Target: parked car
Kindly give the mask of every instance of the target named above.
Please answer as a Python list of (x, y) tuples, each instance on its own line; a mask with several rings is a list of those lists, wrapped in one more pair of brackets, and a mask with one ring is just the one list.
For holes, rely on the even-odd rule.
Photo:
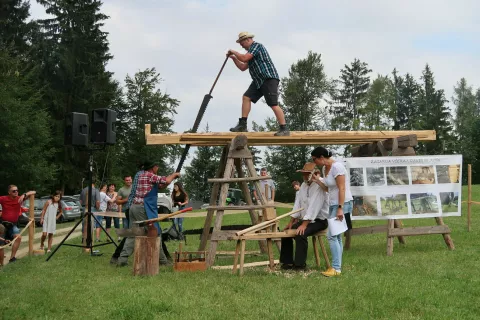
[[(40, 198), (42, 199), (35, 198), (34, 201), (34, 217), (36, 225), (39, 226), (40, 224), (41, 213), (43, 209), (43, 207), (46, 201), (50, 197), (46, 197), (48, 198), (46, 199)], [(28, 222), (29, 216), (29, 210), (30, 204), (29, 199), (28, 199), (23, 202), (23, 203), (21, 207), (22, 216), (27, 219), (26, 221)], [(20, 220), (25, 221), (25, 219)], [(23, 224), (22, 222), (21, 225)]]
[(79, 198), (78, 198), (74, 196), (62, 196), (62, 200), (67, 201), (71, 201), (75, 202), (76, 205), (80, 208), (81, 208), (81, 204)]
[[(58, 221), (61, 222), (73, 220), (77, 218), (81, 217), (81, 207), (76, 201), (78, 200), (73, 200), (72, 198), (68, 196), (64, 196), (60, 202), (61, 202), (62, 208), (62, 215), (59, 219)], [(41, 197), (42, 200), (46, 200), (50, 199), (49, 195), (44, 197)]]

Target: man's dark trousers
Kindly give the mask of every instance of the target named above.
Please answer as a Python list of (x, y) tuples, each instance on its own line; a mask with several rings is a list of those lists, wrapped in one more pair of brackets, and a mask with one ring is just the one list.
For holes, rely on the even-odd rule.
[[(307, 237), (315, 234), (322, 230), (325, 230), (328, 226), (328, 221), (326, 220), (316, 219), (313, 223), (309, 223), (305, 230), (303, 235), (296, 235), (294, 239), (296, 244), (295, 253), (295, 260), (293, 257), (293, 238), (281, 238), (281, 245), (280, 262), (283, 264), (293, 264), (299, 267), (304, 267), (306, 263), (308, 247), (308, 241)], [(299, 221), (292, 226), (292, 229), (297, 229), (301, 225), (303, 221)]]

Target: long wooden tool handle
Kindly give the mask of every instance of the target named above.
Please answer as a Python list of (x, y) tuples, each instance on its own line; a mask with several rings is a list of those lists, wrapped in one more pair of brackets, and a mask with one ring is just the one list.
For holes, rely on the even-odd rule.
[(283, 218), (303, 210), (303, 208), (299, 208), (299, 209), (291, 211), (287, 213), (270, 220), (263, 222), (260, 223), (251, 227), (247, 228), (237, 232), (236, 233), (237, 236), (243, 235), (243, 234), (251, 232), (256, 231), (270, 225), (271, 224)]
[(191, 207), (187, 208), (186, 208), (161, 217), (147, 220), (139, 221), (134, 222), (134, 223), (139, 224), (147, 224), (164, 220), (174, 216), (185, 212), (192, 211), (193, 208)]
[[(212, 94), (214, 88), (221, 74), (228, 59), (228, 56), (227, 56), (214, 82), (211, 88), (209, 93), (205, 95), (198, 113), (196, 119), (192, 128), (189, 132), (192, 133), (196, 133), (208, 105), (209, 101), (213, 98), (211, 94)], [(184, 149), (179, 163), (177, 167), (176, 172), (180, 172), (182, 168), (187, 156), (188, 156), (189, 150), (191, 145), (186, 145)]]
[(226, 64), (228, 60), (229, 56), (227, 56), (214, 82), (209, 93), (209, 95), (211, 95), (216, 84)]

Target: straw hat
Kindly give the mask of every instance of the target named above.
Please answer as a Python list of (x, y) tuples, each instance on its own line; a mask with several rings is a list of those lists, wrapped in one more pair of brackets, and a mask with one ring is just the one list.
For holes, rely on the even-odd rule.
[(316, 164), (312, 162), (306, 162), (302, 169), (298, 170), (296, 170), (296, 172), (309, 173), (310, 173), (316, 168)]
[(243, 40), (249, 38), (253, 38), (254, 36), (254, 34), (247, 32), (240, 32), (238, 36), (238, 40), (235, 41), (238, 43), (239, 43)]

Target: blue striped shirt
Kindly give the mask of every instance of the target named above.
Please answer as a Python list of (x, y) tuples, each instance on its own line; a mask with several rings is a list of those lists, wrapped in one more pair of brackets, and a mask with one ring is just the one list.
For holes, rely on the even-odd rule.
[(253, 55), (252, 59), (248, 61), (248, 65), (250, 74), (257, 89), (261, 87), (265, 80), (270, 79), (276, 79), (280, 80), (279, 76), (275, 67), (266, 49), (262, 44), (255, 42), (254, 41), (247, 52)]

